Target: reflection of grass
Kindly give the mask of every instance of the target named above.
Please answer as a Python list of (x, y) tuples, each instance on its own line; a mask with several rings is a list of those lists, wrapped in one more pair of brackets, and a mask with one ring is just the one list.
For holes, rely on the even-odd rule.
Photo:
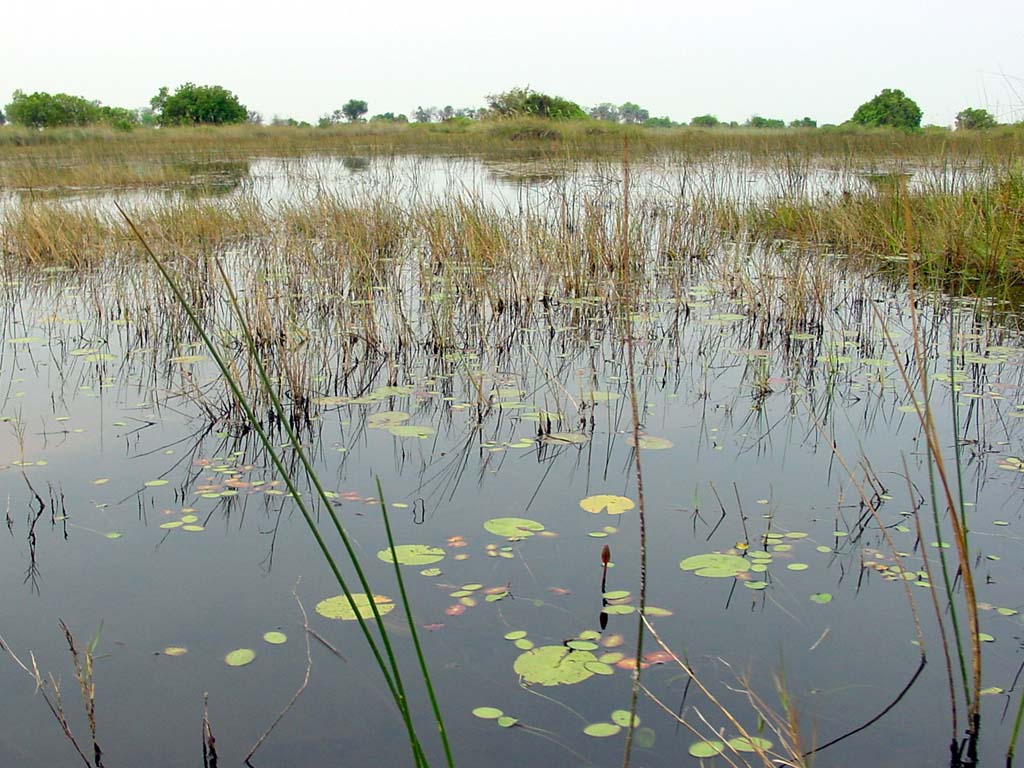
[[(313, 512), (306, 503), (279, 449), (271, 439), (242, 389), (242, 384), (208, 332), (200, 316), (165, 265), (150, 248), (127, 214), (118, 209), (170, 288), (212, 357), (242, 410), (249, 426), (256, 434), (297, 505), (323, 556), (350, 605), (358, 604), (316, 522)], [(331, 520), (361, 587), (366, 595), (376, 594), (370, 587), (356, 551), (337, 515), (330, 498), (311, 462), (278, 395), (277, 390), (263, 363), (243, 311), (222, 268), (218, 265), (234, 312), (241, 326), (247, 353), (258, 374), (258, 380), (272, 404), (278, 420), (287, 435), (289, 448), (298, 459), (305, 475)], [(403, 681), (389, 635), (375, 600), (368, 600), (380, 640), (374, 638), (360, 609), (353, 612), (405, 725), (414, 761), (417, 766), (428, 766), (428, 759), (418, 736)], [(425, 686), (430, 699), (437, 728), (443, 743), (447, 765), (452, 766), (453, 760), (443, 721), (420, 645), (395, 550), (382, 489), (378, 480), (381, 508), (403, 606), (408, 620)]]

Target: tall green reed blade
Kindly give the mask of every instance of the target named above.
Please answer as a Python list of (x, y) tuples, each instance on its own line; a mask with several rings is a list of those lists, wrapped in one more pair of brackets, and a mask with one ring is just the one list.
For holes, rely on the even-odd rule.
[[(365, 592), (388, 659), (386, 663), (360, 612), (355, 610), (356, 619), (402, 717), (416, 764), (425, 768), (428, 764), (413, 724), (397, 663), (389, 638), (359, 559), (293, 429), (260, 358), (246, 321), (225, 273), (218, 262), (218, 268), (226, 286), (233, 309), (239, 319), (250, 355), (257, 368), (259, 377), (288, 436), (290, 446), (299, 458), (307, 475), (332, 520)], [(123, 208), (115, 202), (117, 209), (160, 273), (216, 363), (232, 393), (284, 481), (335, 578), (351, 605), (356, 605), (351, 591), (278, 451), (266, 433), (236, 379), (172, 274), (152, 250)]]
[(1006, 756), (1006, 764), (1007, 768), (1011, 767), (1015, 754), (1016, 746), (1022, 722), (1024, 718), (1024, 692), (1022, 692), (1018, 705), (1011, 736), (1010, 742), (1007, 749)]
[(402, 602), (423, 679), (435, 718), (449, 768), (454, 765), (449, 742), (443, 719), (423, 652), (407, 595), (404, 580), (401, 573), (401, 567), (395, 550), (395, 546), (381, 482), (378, 475), (376, 482), (385, 530)]

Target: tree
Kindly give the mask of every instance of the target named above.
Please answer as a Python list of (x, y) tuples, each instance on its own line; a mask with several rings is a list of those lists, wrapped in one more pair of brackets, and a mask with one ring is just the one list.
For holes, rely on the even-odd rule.
[(370, 122), (403, 123), (408, 123), (408, 117), (404, 114), (400, 114), (396, 115), (390, 111), (385, 113), (377, 114), (370, 118)]
[(650, 118), (649, 111), (634, 103), (626, 102), (619, 106), (619, 112), (622, 122), (633, 124), (640, 124)]
[(973, 130), (991, 128), (996, 126), (997, 122), (995, 117), (985, 109), (968, 107), (959, 112), (956, 117), (955, 125), (957, 130)]
[(41, 128), (61, 126), (81, 126), (100, 121), (99, 104), (83, 98), (62, 93), (52, 94), (41, 92), (27, 94), (17, 89), (12, 96), (12, 100), (4, 109), (12, 123), (35, 128)]
[(413, 112), (413, 118), (416, 123), (428, 123), (433, 122), (439, 111), (434, 107), (425, 107), (417, 106)]
[(7, 120), (5, 115), (3, 111), (0, 111), (0, 126), (2, 126), (6, 124)]
[(890, 127), (906, 130), (915, 130), (920, 127), (922, 112), (919, 106), (899, 89), (884, 89), (881, 93), (859, 107), (851, 118), (852, 122), (860, 125), (872, 127)]
[(491, 113), (498, 117), (512, 117), (529, 116), (552, 119), (584, 119), (588, 116), (581, 107), (576, 103), (558, 96), (553, 96), (535, 91), (529, 88), (518, 87), (499, 94), (491, 94), (486, 97)]
[(98, 115), (98, 121), (121, 130), (130, 130), (140, 124), (140, 119), (138, 114), (135, 110), (131, 110), (124, 108), (103, 106), (97, 105)]
[(694, 127), (712, 128), (720, 125), (720, 121), (716, 116), (709, 114), (704, 114), (706, 115), (697, 116), (691, 119), (690, 125)]
[(780, 119), (766, 118), (758, 115), (754, 115), (745, 122), (745, 127), (763, 129), (776, 129), (785, 127), (785, 122)]
[(178, 87), (173, 95), (168, 95), (168, 89), (164, 86), (151, 101), (152, 108), (159, 113), (160, 125), (233, 124), (246, 122), (249, 116), (247, 108), (239, 102), (238, 97), (220, 85), (199, 85), (189, 82)]
[(666, 128), (670, 128), (675, 127), (675, 123), (667, 116), (660, 117), (652, 117), (645, 120), (643, 124), (645, 127)]
[(589, 116), (594, 119), (611, 122), (619, 122), (620, 118), (619, 108), (615, 105), (611, 103), (606, 102), (595, 106), (589, 110)]
[(345, 118), (350, 122), (356, 122), (361, 120), (362, 116), (366, 114), (368, 110), (368, 105), (365, 100), (351, 99), (342, 106), (341, 111)]
[(795, 119), (789, 123), (789, 127), (794, 128), (817, 128), (817, 122), (811, 118), (806, 116), (800, 119)]

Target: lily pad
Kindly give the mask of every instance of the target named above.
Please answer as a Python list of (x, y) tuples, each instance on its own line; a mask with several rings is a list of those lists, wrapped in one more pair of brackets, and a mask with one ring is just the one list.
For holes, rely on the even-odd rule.
[(755, 752), (759, 750), (764, 751), (772, 748), (773, 744), (771, 741), (760, 737), (736, 737), (728, 741), (729, 746), (738, 752)]
[(814, 602), (822, 605), (830, 603), (833, 599), (833, 595), (824, 591), (823, 593), (815, 593), (811, 595), (809, 599)]
[(389, 429), (397, 426), (409, 420), (410, 416), (408, 413), (397, 411), (385, 411), (371, 414), (367, 420), (367, 427), (371, 429)]
[(263, 636), (264, 641), (270, 644), (277, 645), (283, 644), (287, 642), (287, 636), (283, 633), (279, 631), (267, 631)]
[[(348, 600), (344, 594), (320, 601), (315, 607), (316, 612), (326, 618), (342, 620), (356, 620), (356, 610), (362, 619), (371, 619), (373, 614), (369, 599), (365, 593), (353, 593), (354, 606)], [(374, 595), (374, 601), (381, 616), (385, 615), (395, 608), (395, 604), (391, 598), (380, 595)]]
[(239, 648), (230, 652), (225, 656), (224, 660), (227, 665), (234, 667), (238, 667), (247, 665), (253, 661), (255, 657), (255, 653), (252, 649), (244, 648)]
[(494, 518), (485, 522), (483, 526), (489, 532), (502, 537), (515, 540), (532, 536), (537, 532), (545, 530), (544, 525), (536, 521), (515, 517), (506, 517), (504, 518)]
[[(628, 710), (620, 710), (622, 709), (611, 712), (611, 721), (622, 727), (628, 727), (630, 722), (630, 714)], [(639, 717), (633, 716), (633, 723), (634, 727), (639, 725), (640, 721)]]
[[(421, 544), (407, 544), (394, 546), (394, 555), (400, 565), (429, 565), (443, 560), (446, 555), (445, 550), (439, 548)], [(391, 549), (387, 548), (377, 552), (378, 559), (390, 563), (394, 562)]]
[(680, 568), (685, 571), (692, 571), (699, 576), (716, 578), (733, 577), (740, 573), (748, 571), (750, 567), (749, 561), (745, 558), (735, 555), (716, 553), (705, 554), (692, 556), (680, 562)]
[(702, 741), (696, 742), (690, 745), (688, 752), (691, 756), (699, 758), (711, 758), (723, 752), (725, 748), (725, 744), (720, 741), (715, 740), (711, 741)]
[(526, 682), (545, 686), (566, 685), (574, 684), (584, 681), (594, 674), (590, 666), (598, 662), (597, 657), (589, 651), (578, 651), (569, 649), (560, 644), (534, 648), (520, 655), (514, 663), (514, 669)]
[(635, 508), (635, 503), (630, 499), (623, 496), (602, 494), (589, 496), (583, 499), (579, 503), (580, 507), (586, 511), (596, 514), (605, 511), (612, 515), (618, 515)]
[(600, 738), (614, 736), (622, 730), (620, 726), (612, 723), (602, 722), (593, 723), (585, 727), (583, 732), (587, 735)]
[(481, 707), (478, 707), (472, 710), (472, 714), (476, 717), (483, 719), (498, 719), (504, 714), (503, 711), (494, 707), (485, 706)]
[[(670, 440), (665, 438), (649, 435), (641, 434), (639, 440), (639, 448), (649, 450), (665, 450), (673, 447), (674, 443)], [(636, 443), (633, 436), (631, 434), (626, 441), (628, 445), (635, 447)]]

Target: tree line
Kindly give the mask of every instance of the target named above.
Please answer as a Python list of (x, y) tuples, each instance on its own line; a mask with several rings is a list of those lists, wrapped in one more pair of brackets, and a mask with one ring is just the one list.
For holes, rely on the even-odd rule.
[[(250, 122), (263, 124), (262, 116), (246, 108), (234, 93), (219, 85), (197, 85), (188, 81), (172, 93), (168, 87), (161, 87), (147, 107), (135, 110), (109, 106), (77, 96), (39, 92), (27, 94), (18, 89), (0, 115), (0, 126), (8, 122), (38, 129), (65, 126), (105, 125), (126, 130), (143, 126), (221, 125)], [(373, 115), (368, 121), (397, 123), (468, 122), (492, 118), (531, 117), (560, 120), (592, 120), (657, 128), (671, 128), (685, 125), (702, 128), (742, 127), (763, 129), (802, 128), (811, 129), (819, 126), (815, 120), (807, 116), (789, 120), (753, 115), (743, 123), (721, 121), (713, 114), (697, 115), (687, 122), (678, 123), (666, 116), (651, 116), (648, 110), (633, 102), (618, 104), (605, 102), (587, 109), (568, 99), (543, 93), (527, 87), (516, 87), (507, 91), (486, 96), (487, 107), (478, 108), (430, 107), (417, 106), (410, 116), (389, 112)], [(881, 93), (859, 106), (847, 122), (854, 125), (915, 130), (920, 128), (923, 110), (900, 89), (884, 89)], [(369, 108), (367, 100), (351, 99), (338, 109), (319, 118), (319, 127), (366, 121)], [(957, 113), (955, 127), (959, 130), (975, 130), (995, 127), (998, 123), (994, 115), (982, 108), (968, 107)], [(307, 126), (311, 124), (287, 118), (273, 117), (271, 125)]]

